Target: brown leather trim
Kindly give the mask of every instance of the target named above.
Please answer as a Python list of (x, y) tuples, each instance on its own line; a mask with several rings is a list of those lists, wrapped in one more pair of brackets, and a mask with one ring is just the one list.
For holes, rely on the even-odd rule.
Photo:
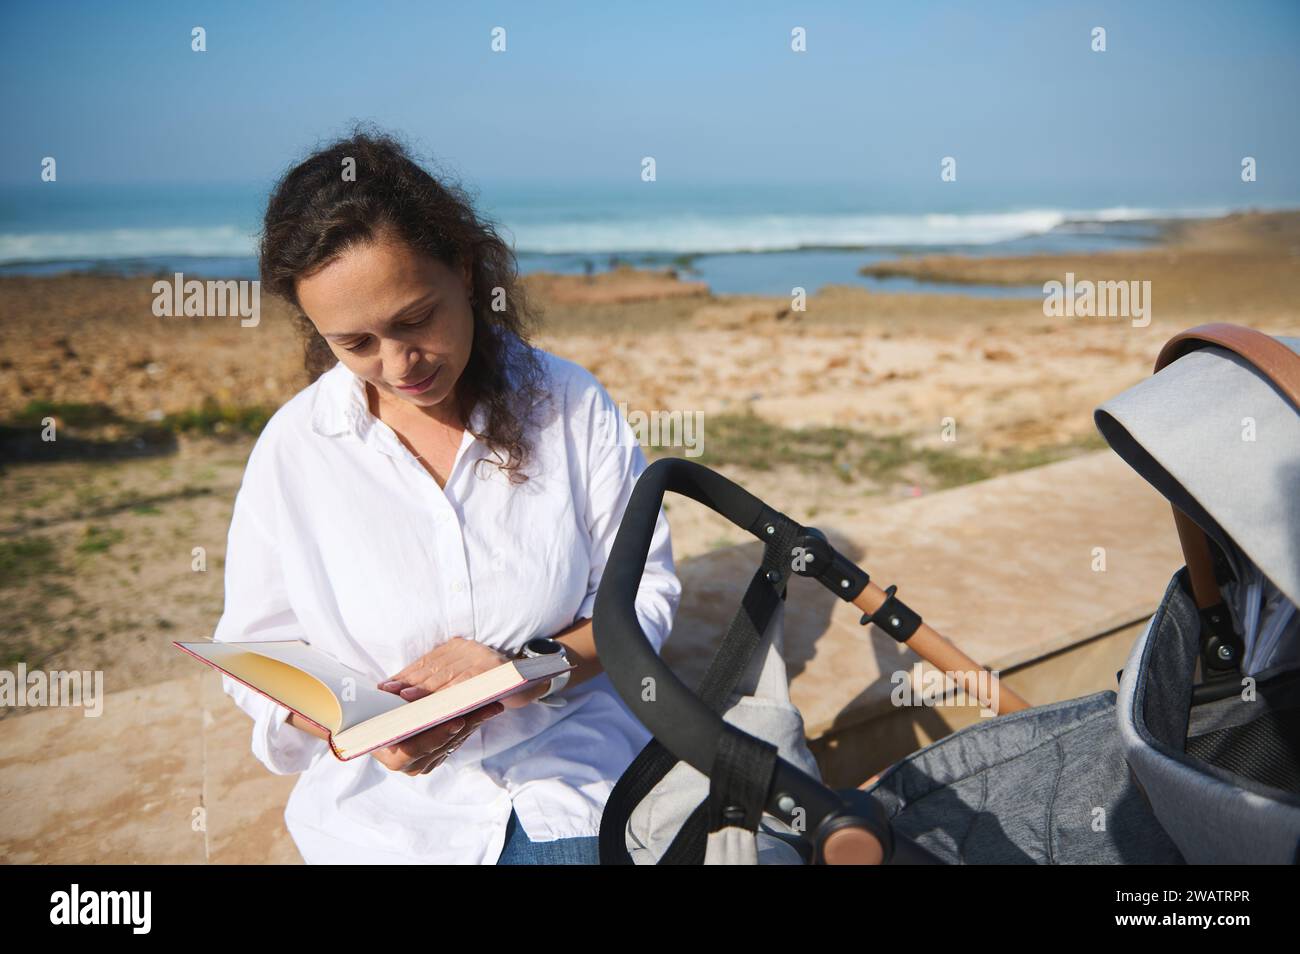
[(1164, 345), (1156, 362), (1155, 371), (1159, 371), (1178, 358), (1194, 350), (1209, 345), (1219, 346), (1238, 354), (1273, 382), (1300, 411), (1300, 356), (1275, 338), (1251, 328), (1227, 323), (1211, 323), (1192, 328), (1177, 334)]
[[(1273, 382), (1300, 412), (1300, 356), (1275, 338), (1248, 327), (1226, 323), (1211, 323), (1192, 328), (1174, 335), (1164, 346), (1157, 359), (1154, 371), (1158, 372), (1178, 358), (1207, 345), (1222, 347), (1240, 356)], [(1198, 608), (1204, 609), (1223, 601), (1213, 574), (1208, 536), (1190, 518), (1175, 507), (1173, 513)]]
[(1213, 606), (1223, 601), (1214, 575), (1208, 535), (1189, 517), (1176, 507), (1172, 507), (1173, 513), (1196, 604), (1201, 610)]

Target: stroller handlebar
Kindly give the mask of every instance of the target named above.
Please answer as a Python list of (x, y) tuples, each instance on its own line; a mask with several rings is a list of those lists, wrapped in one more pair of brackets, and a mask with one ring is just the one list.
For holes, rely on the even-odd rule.
[[(593, 631), (598, 654), (617, 691), (640, 720), (673, 755), (710, 777), (723, 733), (740, 733), (685, 685), (662, 660), (646, 636), (636, 612), (636, 600), (665, 492), (672, 491), (700, 502), (762, 540), (760, 526), (772, 518), (784, 518), (746, 490), (708, 468), (683, 459), (665, 457), (646, 468), (632, 492), (598, 590), (593, 617)], [(764, 811), (790, 823), (800, 808), (818, 858), (838, 864), (850, 859), (868, 862), (892, 860), (894, 838), (877, 802), (868, 796), (840, 795), (785, 760), (777, 759)], [(824, 853), (822, 847), (832, 844), (838, 849)]]

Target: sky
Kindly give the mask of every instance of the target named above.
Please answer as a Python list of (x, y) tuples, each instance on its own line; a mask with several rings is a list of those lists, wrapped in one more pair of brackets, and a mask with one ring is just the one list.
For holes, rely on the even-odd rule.
[[(479, 181), (619, 181), (640, 176), (642, 156), (654, 156), (657, 176), (685, 182), (875, 182), (899, 185), (936, 180), (942, 156), (956, 157), (960, 176), (1006, 190), (1041, 182), (1179, 184), (1208, 194), (1237, 185), (1242, 156), (1257, 158), (1260, 196), (1300, 200), (1300, 2), (1019, 2), (574, 4), (551, 2), (57, 3), (11, 0), (0, 7), (1, 185), (37, 181), (43, 156), (56, 156), (61, 183), (263, 183), (359, 119), (396, 131), (446, 169)], [(806, 28), (807, 53), (790, 51), (794, 27)], [(1105, 27), (1107, 52), (1091, 51), (1091, 30)], [(207, 52), (190, 50), (194, 26), (206, 29)], [(505, 28), (506, 52), (490, 50), (492, 28)]]

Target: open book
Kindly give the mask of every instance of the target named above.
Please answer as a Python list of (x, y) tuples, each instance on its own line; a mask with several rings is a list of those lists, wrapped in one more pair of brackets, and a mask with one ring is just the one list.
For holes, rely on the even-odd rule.
[(574, 668), (558, 655), (513, 660), (411, 702), (374, 686), (375, 680), (340, 663), (301, 640), (255, 642), (174, 642), (178, 648), (292, 711), (327, 732), (331, 748), (338, 759), (349, 760), (404, 739)]

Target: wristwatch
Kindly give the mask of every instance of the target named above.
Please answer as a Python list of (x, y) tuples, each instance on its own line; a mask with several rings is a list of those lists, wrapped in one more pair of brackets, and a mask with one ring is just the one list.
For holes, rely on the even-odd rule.
[[(567, 654), (565, 646), (557, 640), (547, 637), (540, 637), (527, 641), (520, 655), (525, 658), (533, 658), (558, 654), (567, 662)], [(569, 681), (571, 673), (566, 671), (553, 678), (547, 691), (534, 701), (546, 706), (557, 708), (567, 705), (567, 701), (561, 698), (555, 698)]]

